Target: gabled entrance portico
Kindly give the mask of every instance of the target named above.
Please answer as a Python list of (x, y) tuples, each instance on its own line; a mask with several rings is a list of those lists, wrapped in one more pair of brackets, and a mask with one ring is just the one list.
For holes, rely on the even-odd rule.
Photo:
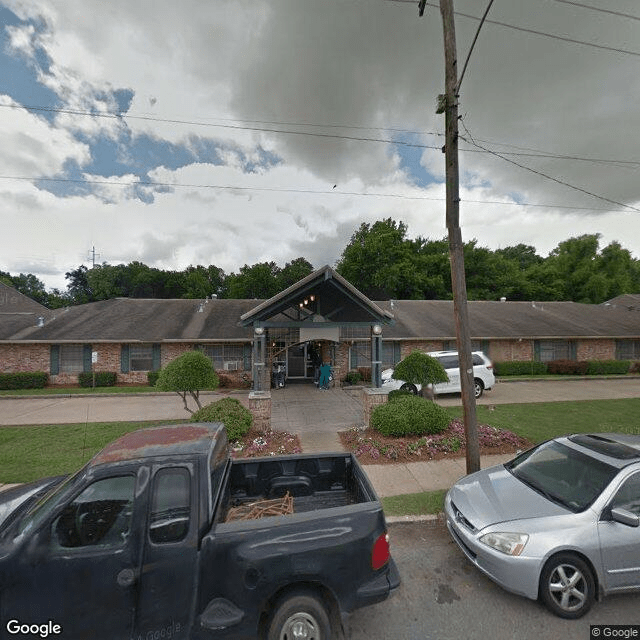
[(371, 346), (371, 377), (373, 387), (381, 387), (381, 359), (383, 326), (394, 323), (393, 315), (371, 301), (330, 267), (325, 266), (241, 316), (240, 326), (253, 327), (253, 385), (250, 400), (255, 417), (270, 421), (270, 395), (272, 362), (283, 362), (289, 378), (312, 382), (321, 363), (328, 362), (333, 368), (334, 380), (340, 380), (341, 371), (336, 361), (336, 350), (341, 339), (350, 332), (358, 332), (359, 337), (369, 337)]

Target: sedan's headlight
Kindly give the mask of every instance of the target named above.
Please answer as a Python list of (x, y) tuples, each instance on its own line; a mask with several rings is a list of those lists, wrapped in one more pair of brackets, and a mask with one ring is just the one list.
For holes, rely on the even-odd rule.
[(529, 538), (527, 534), (507, 532), (496, 532), (492, 533), (488, 533), (480, 537), (479, 540), (486, 545), (496, 550), (511, 556), (519, 556), (522, 552)]

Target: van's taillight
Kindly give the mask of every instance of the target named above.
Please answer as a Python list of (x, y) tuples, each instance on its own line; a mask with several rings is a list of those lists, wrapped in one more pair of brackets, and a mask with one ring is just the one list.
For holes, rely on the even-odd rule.
[(390, 560), (389, 536), (386, 532), (378, 537), (373, 546), (372, 553), (372, 567), (375, 571), (381, 568)]

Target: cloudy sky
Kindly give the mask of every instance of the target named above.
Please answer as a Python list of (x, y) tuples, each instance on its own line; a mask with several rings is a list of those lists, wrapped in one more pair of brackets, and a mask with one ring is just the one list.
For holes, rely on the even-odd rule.
[[(360, 223), (391, 217), (407, 223), (410, 237), (445, 238), (444, 117), (435, 113), (436, 97), (444, 88), (442, 24), (436, 0), (430, 0), (421, 19), (415, 1), (393, 0), (155, 0), (0, 1), (0, 270), (35, 274), (49, 287), (66, 287), (64, 272), (90, 262), (90, 250), (95, 247), (97, 262), (126, 263), (135, 260), (163, 269), (182, 269), (191, 264), (213, 264), (230, 273), (245, 265), (274, 259), (279, 265), (303, 255), (316, 267), (334, 264)], [(546, 256), (560, 241), (586, 233), (601, 233), (601, 247), (616, 240), (640, 259), (640, 11), (636, 0), (495, 0), (470, 60), (461, 89), (461, 221), (463, 237), (493, 249), (525, 242)], [(459, 68), (465, 59), (488, 0), (455, 0)]]

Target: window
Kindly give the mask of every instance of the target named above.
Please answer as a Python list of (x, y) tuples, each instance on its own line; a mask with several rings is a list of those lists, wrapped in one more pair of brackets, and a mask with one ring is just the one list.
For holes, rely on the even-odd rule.
[(55, 546), (62, 548), (95, 547), (115, 547), (124, 545), (130, 532), (133, 507), (135, 476), (119, 476), (96, 481), (88, 487), (68, 505), (54, 521), (52, 527), (52, 540)]
[[(349, 369), (355, 369), (362, 367), (371, 367), (371, 342), (368, 340), (363, 342), (357, 342), (352, 345), (349, 350)], [(382, 342), (382, 369), (392, 367), (401, 360), (400, 353), (400, 344), (396, 342)]]
[(615, 356), (617, 360), (636, 360), (640, 359), (640, 340), (624, 339), (616, 340), (616, 354)]
[(153, 370), (153, 345), (150, 344), (146, 345), (131, 345), (129, 351), (129, 371), (149, 371)]
[(189, 530), (190, 510), (190, 474), (188, 469), (183, 467), (173, 467), (159, 470), (155, 477), (150, 522), (149, 538), (153, 543), (161, 543), (176, 542), (185, 538)]
[(610, 506), (612, 509), (617, 508), (625, 509), (635, 514), (640, 516), (640, 473), (635, 473), (625, 481), (616, 494)]
[(59, 373), (80, 373), (84, 371), (84, 345), (59, 345)]
[(251, 368), (250, 361), (245, 364), (245, 356), (248, 356), (248, 351), (243, 344), (220, 344), (216, 345), (206, 345), (203, 352), (211, 359), (214, 369), (231, 371), (234, 370), (247, 370)]
[(543, 362), (548, 362), (558, 360), (576, 360), (575, 345), (572, 341), (566, 340), (539, 340), (535, 342), (536, 360)]

